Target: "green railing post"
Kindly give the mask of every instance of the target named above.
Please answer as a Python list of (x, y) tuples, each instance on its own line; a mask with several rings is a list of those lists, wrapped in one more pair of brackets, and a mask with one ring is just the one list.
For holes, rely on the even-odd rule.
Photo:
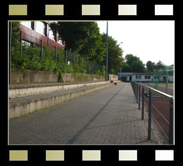
[(136, 103), (138, 103), (138, 83), (136, 83)]
[(174, 98), (170, 99), (169, 108), (170, 108), (170, 112), (169, 125), (169, 144), (173, 144), (174, 142), (174, 127), (173, 120), (174, 122), (173, 108), (173, 99)]
[(148, 122), (148, 140), (152, 139), (151, 138), (151, 124), (152, 110), (152, 94), (150, 88), (149, 90), (149, 109), (148, 113), (149, 111)]
[(144, 87), (142, 87), (142, 119), (144, 119)]
[(139, 96), (138, 101), (139, 99), (138, 105), (138, 109), (140, 109), (140, 102), (141, 96), (140, 98), (141, 92), (141, 85), (139, 83)]

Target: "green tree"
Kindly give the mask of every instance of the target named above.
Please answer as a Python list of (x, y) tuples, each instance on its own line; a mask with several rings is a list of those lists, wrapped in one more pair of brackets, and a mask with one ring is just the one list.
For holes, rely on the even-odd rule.
[(95, 22), (58, 22), (56, 23), (51, 23), (50, 26), (54, 33), (58, 32), (59, 36), (60, 39), (65, 41), (65, 50), (69, 50), (73, 52), (76, 52), (87, 59), (96, 62), (101, 62), (104, 60), (105, 52), (105, 46), (101, 39), (102, 37), (100, 33), (99, 32), (99, 28), (97, 23)]
[(143, 61), (133, 61), (132, 66), (132, 71), (135, 72), (145, 72), (145, 68), (143, 63), (141, 62)]
[(140, 58), (131, 54), (127, 54), (125, 57), (126, 61), (127, 66), (126, 64), (125, 67), (127, 70), (127, 71), (131, 69), (131, 72), (145, 72), (145, 68), (143, 63), (140, 59)]
[[(110, 73), (114, 71), (112, 70), (111, 72), (111, 68), (112, 69), (120, 70), (122, 68), (123, 64), (124, 63), (122, 63), (124, 59), (123, 60), (122, 54), (122, 50), (119, 46), (119, 43), (118, 45), (116, 40), (115, 40), (110, 36), (108, 36), (108, 72)], [(102, 38), (103, 44), (104, 42), (106, 46), (106, 34), (102, 34)], [(104, 64), (105, 66), (105, 62), (104, 60)]]
[(130, 66), (126, 63), (123, 63), (122, 72), (131, 72), (132, 70)]
[(155, 69), (159, 70), (160, 69), (165, 69), (166, 67), (166, 65), (162, 64), (164, 63), (159, 60), (155, 65)]
[(155, 67), (155, 63), (151, 61), (149, 61), (146, 63), (147, 71), (149, 72), (153, 72), (153, 70)]
[(138, 57), (131, 54), (127, 54), (125, 57), (126, 61), (127, 64), (132, 67), (132, 63), (135, 61), (140, 61), (140, 59)]
[(13, 47), (17, 47), (18, 44), (20, 44), (20, 32), (19, 23), (21, 22), (12, 22), (12, 39), (11, 46)]

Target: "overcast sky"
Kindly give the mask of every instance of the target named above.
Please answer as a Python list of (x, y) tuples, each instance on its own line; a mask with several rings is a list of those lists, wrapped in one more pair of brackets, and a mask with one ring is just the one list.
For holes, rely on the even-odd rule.
[[(148, 60), (156, 63), (160, 60), (166, 65), (170, 65), (174, 64), (174, 45), (175, 47), (174, 40), (174, 21), (108, 21), (108, 35), (113, 37), (119, 43), (123, 42), (121, 46), (124, 52), (123, 51), (123, 56), (124, 58), (126, 54), (132, 54), (138, 57), (142, 60), (145, 65)], [(106, 33), (106, 21), (97, 21), (98, 25), (100, 29), (100, 33)]]

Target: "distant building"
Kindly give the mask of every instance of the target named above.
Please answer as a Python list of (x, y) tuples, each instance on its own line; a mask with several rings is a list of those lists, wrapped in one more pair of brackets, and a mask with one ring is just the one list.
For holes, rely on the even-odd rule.
[(49, 25), (52, 22), (45, 21), (41, 22), (43, 21), (21, 21), (19, 26), (22, 32), (22, 43), (34, 46), (41, 46), (41, 40), (44, 45), (44, 47), (46, 42), (46, 46), (51, 46), (63, 49), (65, 48), (65, 42), (60, 40), (59, 41), (58, 34), (56, 34), (54, 35)]
[[(136, 81), (139, 82), (145, 82), (160, 81), (162, 82), (166, 80), (166, 75), (164, 74), (160, 76), (161, 75), (156, 75), (153, 73), (145, 73), (129, 72), (122, 72), (118, 73), (118, 79), (124, 82)], [(168, 78), (169, 82), (173, 82), (173, 76), (171, 73), (169, 76), (168, 74)]]
[(174, 70), (174, 65), (169, 65), (171, 66), (166, 66), (166, 70), (170, 70), (168, 71)]
[(153, 79), (153, 73), (143, 73), (129, 72), (120, 72), (122, 73), (118, 73), (118, 76), (119, 80), (126, 82), (135, 81), (149, 82), (150, 81)]

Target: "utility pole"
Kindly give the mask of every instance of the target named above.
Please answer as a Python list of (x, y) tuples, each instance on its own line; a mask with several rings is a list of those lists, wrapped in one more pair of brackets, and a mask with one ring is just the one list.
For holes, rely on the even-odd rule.
[(107, 38), (106, 36), (106, 49), (107, 47), (106, 52), (106, 81), (108, 81), (108, 22), (107, 20), (107, 25), (106, 34)]

